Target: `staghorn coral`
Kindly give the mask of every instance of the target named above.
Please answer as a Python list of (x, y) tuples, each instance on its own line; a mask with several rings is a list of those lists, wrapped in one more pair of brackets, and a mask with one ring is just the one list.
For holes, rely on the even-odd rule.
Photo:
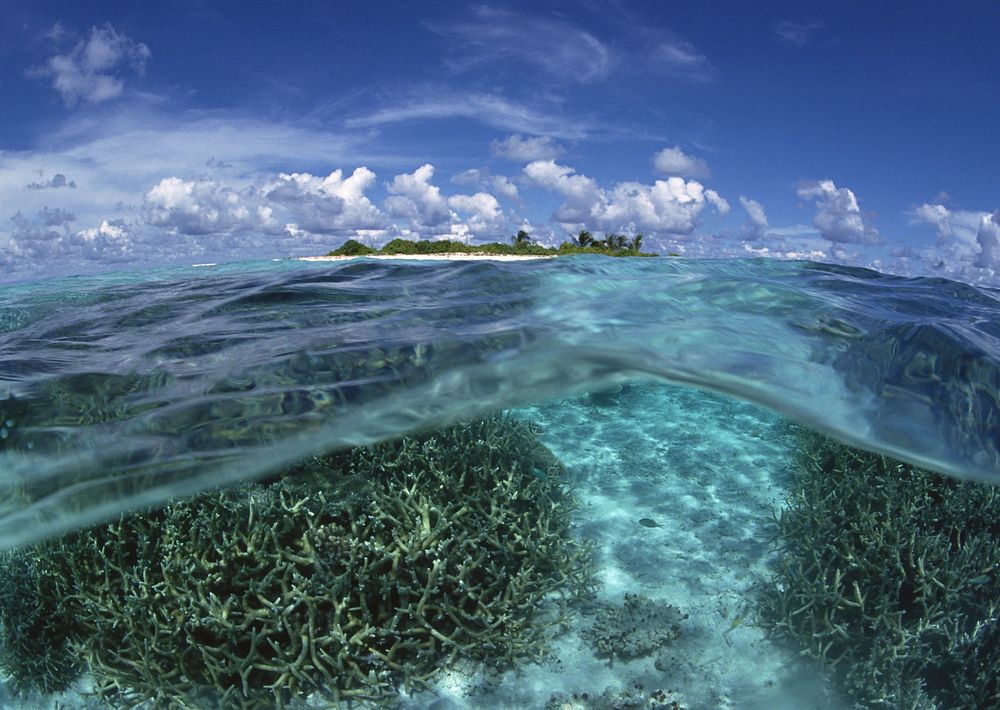
[(457, 655), (503, 665), (542, 650), (547, 626), (555, 621), (542, 602), (554, 592), (574, 594), (590, 589), (589, 549), (569, 538), (570, 497), (560, 485), (561, 464), (539, 443), (530, 425), (500, 416), (394, 442), (315, 459), (266, 482), (239, 484), (67, 537), (33, 554), (45, 556), (47, 573), (38, 588), (55, 600), (71, 646), (94, 674), (99, 695), (112, 706), (131, 707), (144, 700), (163, 708), (286, 708), (317, 692), (336, 705), (356, 699), (391, 697), (397, 686), (418, 687)]
[(803, 434), (801, 459), (792, 495), (778, 518), (780, 554), (774, 576), (760, 594), (760, 618), (769, 631), (796, 639), (808, 654), (829, 664), (842, 686), (868, 708), (1000, 707), (1000, 685), (994, 671), (1000, 664), (1000, 494), (992, 486), (947, 478), (877, 455), (855, 450), (817, 434)]
[(7, 552), (0, 555), (0, 669), (10, 679), (15, 690), (22, 694), (35, 692), (48, 693), (65, 689), (79, 673), (79, 664), (67, 648), (66, 630), (58, 613), (58, 599), (47, 593), (44, 584), (45, 554), (22, 554)]

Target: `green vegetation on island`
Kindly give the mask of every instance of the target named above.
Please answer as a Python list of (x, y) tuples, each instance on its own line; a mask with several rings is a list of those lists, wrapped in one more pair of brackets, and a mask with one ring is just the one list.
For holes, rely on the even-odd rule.
[(361, 698), (388, 699), (400, 688), (422, 689), (437, 671), (457, 659), (477, 661), (497, 671), (542, 652), (552, 628), (564, 619), (563, 599), (588, 595), (593, 585), (589, 547), (569, 536), (573, 500), (562, 484), (563, 468), (529, 423), (498, 415), (479, 421), (315, 458), (266, 481), (234, 485), (0, 556), (0, 668), (22, 692), (48, 692), (65, 687), (84, 669), (93, 674), (97, 696), (114, 707), (238, 708), (242, 710), (299, 706), (315, 692), (336, 706)]
[(780, 513), (777, 538), (781, 551), (774, 577), (762, 593), (761, 620), (773, 633), (789, 637), (832, 669), (840, 687), (860, 704), (855, 707), (931, 709), (1000, 707), (1000, 548), (1000, 490), (984, 483), (947, 478), (879, 455), (856, 450), (818, 434), (806, 433), (801, 437), (801, 459), (787, 507)]
[(338, 248), (330, 252), (325, 256), (412, 255), (473, 254), (517, 256), (555, 256), (575, 254), (594, 254), (619, 257), (652, 257), (658, 254), (641, 251), (643, 235), (638, 233), (633, 239), (623, 234), (609, 233), (599, 240), (585, 230), (581, 230), (578, 235), (554, 248), (543, 246), (535, 242), (527, 232), (520, 230), (511, 239), (509, 244), (496, 242), (474, 245), (452, 240), (428, 240), (412, 241), (399, 238), (394, 239), (378, 249), (363, 244), (351, 238)]

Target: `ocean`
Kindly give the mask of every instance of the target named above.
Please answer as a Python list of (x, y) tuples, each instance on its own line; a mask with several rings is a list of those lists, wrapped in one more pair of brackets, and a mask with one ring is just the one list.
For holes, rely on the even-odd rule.
[[(224, 510), (247, 517), (245, 504), (219, 490), (249, 491), (248, 536), (270, 509), (298, 515), (291, 490), (319, 506), (309, 516), (370, 539), (392, 562), (394, 634), (411, 640), (391, 645), (368, 613), (369, 649), (346, 664), (324, 660), (313, 643), (306, 666), (255, 684), (250, 671), (199, 675), (176, 655), (184, 680), (156, 697), (149, 676), (113, 675), (115, 662), (85, 646), (99, 624), (71, 635), (69, 646), (86, 659), (82, 674), (41, 695), (12, 670), (14, 611), (0, 612), (9, 649), (0, 653), (5, 707), (57, 706), (250, 707), (320, 703), (415, 707), (687, 707), (850, 707), (849, 688), (823, 650), (805, 651), (755, 611), (754, 597), (775, 580), (781, 512), (796, 494), (804, 438), (815, 432), (904, 471), (917, 467), (980, 487), (1000, 478), (998, 375), (1000, 368), (1000, 291), (934, 278), (905, 278), (863, 269), (810, 262), (573, 257), (523, 262), (376, 261), (310, 262), (288, 260), (163, 269), (0, 286), (0, 544), (8, 570), (30, 568), (36, 592), (57, 558), (23, 556), (62, 539), (89, 545), (92, 566), (138, 530), (166, 551), (157, 524), (176, 546), (212, 543), (196, 522), (198, 496), (222, 496)], [(467, 608), (440, 628), (423, 616), (411, 639), (398, 629), (420, 615), (403, 609), (398, 569), (415, 543), (400, 543), (407, 522), (389, 497), (366, 508), (365, 472), (394, 471), (419, 449), (430, 473), (401, 478), (382, 490), (433, 502), (416, 528), (453, 530), (478, 507), (451, 502), (484, 498), (477, 534), (506, 503), (520, 516), (481, 540), (528, 546), (495, 576), (524, 579), (525, 601), (491, 617), (485, 596), (453, 591)], [(291, 488), (281, 472), (302, 469), (303, 461), (318, 462), (365, 490)], [(435, 593), (449, 593), (429, 560), (410, 574), (424, 586), (421, 611)], [(306, 520), (301, 545), (319, 560), (319, 534), (334, 550), (330, 528)], [(937, 698), (924, 686), (866, 702), (872, 707), (902, 707), (903, 697)], [(85, 532), (147, 512), (152, 522), (87, 539)], [(526, 620), (489, 641), (496, 663), (486, 663), (477, 642), (521, 612)], [(456, 458), (482, 455), (491, 461), (448, 484)], [(319, 573), (318, 563), (298, 561), (282, 592)], [(996, 584), (993, 568), (984, 564), (964, 587), (986, 589)], [(557, 624), (541, 613), (558, 593), (571, 596)], [(323, 572), (334, 579), (364, 586), (357, 569)], [(533, 452), (539, 443), (547, 453), (529, 466), (511, 452)], [(478, 580), (496, 561), (459, 568)], [(188, 627), (182, 613), (172, 623), (171, 640)], [(413, 683), (408, 652), (427, 678)], [(267, 653), (295, 640), (287, 628)], [(413, 492), (433, 478), (441, 492)], [(438, 461), (428, 452), (436, 446), (451, 453)], [(188, 628), (187, 649), (203, 637)], [(371, 523), (346, 520), (362, 509)], [(344, 649), (362, 636), (340, 636)], [(129, 546), (132, 566), (145, 558)], [(344, 692), (325, 692), (341, 678)]]

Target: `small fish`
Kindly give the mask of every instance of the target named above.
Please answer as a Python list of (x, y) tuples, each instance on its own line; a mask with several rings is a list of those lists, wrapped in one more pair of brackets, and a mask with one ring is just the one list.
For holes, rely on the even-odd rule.
[(532, 475), (538, 479), (542, 481), (548, 481), (548, 475), (541, 469), (537, 467), (533, 467), (532, 471)]
[(662, 525), (649, 518), (643, 518), (636, 521), (641, 525), (648, 528), (654, 528), (663, 527)]

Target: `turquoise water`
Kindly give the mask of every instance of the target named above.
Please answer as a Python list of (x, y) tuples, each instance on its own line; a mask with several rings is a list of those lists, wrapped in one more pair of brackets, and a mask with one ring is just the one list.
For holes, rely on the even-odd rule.
[(866, 270), (806, 262), (575, 258), (527, 262), (264, 262), (70, 279), (0, 288), (0, 546), (14, 546), (225, 481), (254, 477), (313, 452), (380, 440), (496, 410), (643, 380), (688, 384), (754, 402), (848, 442), (952, 475), (993, 480), (999, 475), (997, 386), (1000, 316), (996, 292), (939, 279), (893, 277)]
[[(597, 604), (620, 605), (633, 593), (678, 610), (680, 635), (633, 659), (608, 659), (591, 648), (595, 608), (577, 609), (563, 621), (549, 655), (488, 672), (462, 661), (442, 667), (429, 690), (400, 689), (399, 708), (535, 708), (664, 707), (670, 698), (685, 708), (837, 708), (849, 706), (822, 668), (751, 621), (758, 591), (774, 583), (776, 515), (791, 493), (802, 423), (853, 444), (958, 477), (995, 481), (1000, 473), (997, 445), (998, 293), (939, 279), (907, 279), (811, 262), (571, 258), (526, 262), (256, 262), (12, 285), (0, 290), (0, 548), (13, 548), (225, 483), (257, 478), (319, 453), (468, 421), (501, 409), (534, 424), (540, 440), (565, 467), (565, 482), (576, 498), (570, 533), (592, 545)], [(0, 678), (0, 708), (100, 707), (86, 676), (51, 698), (19, 697)]]

